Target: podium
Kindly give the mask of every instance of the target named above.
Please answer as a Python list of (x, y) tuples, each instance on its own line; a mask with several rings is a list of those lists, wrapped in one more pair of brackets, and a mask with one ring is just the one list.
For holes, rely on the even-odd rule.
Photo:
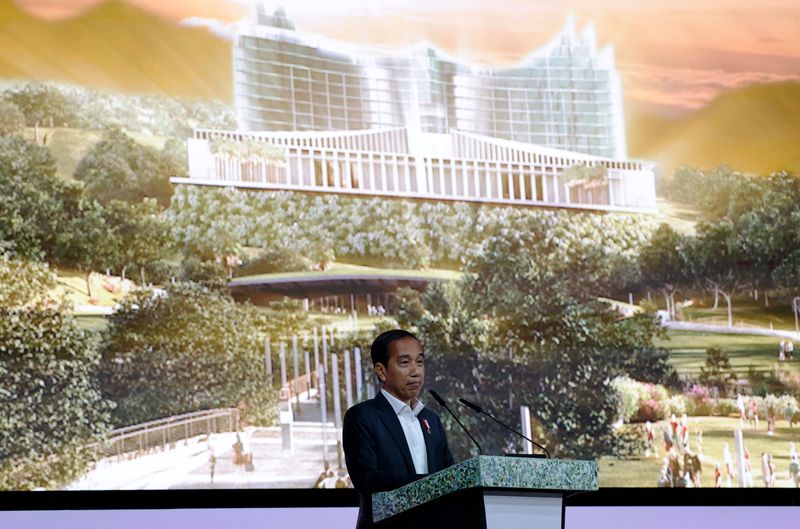
[(499, 456), (478, 456), (396, 489), (372, 495), (373, 520), (379, 527), (394, 528), (432, 528), (453, 527), (473, 529), (562, 529), (564, 512), (563, 495), (570, 491), (591, 491), (597, 489), (597, 463), (592, 461)]

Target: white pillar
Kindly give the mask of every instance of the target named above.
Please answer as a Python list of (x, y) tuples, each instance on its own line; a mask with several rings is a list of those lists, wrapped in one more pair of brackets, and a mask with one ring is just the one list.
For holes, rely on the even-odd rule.
[(279, 354), (281, 373), (281, 387), (287, 386), (286, 362), (285, 343), (281, 342), (280, 347)]
[(317, 371), (320, 365), (319, 360), (319, 347), (318, 340), (317, 327), (314, 327), (313, 332), (313, 336), (314, 358), (314, 369)]
[(325, 374), (324, 367), (320, 365), (317, 365), (317, 375), (319, 383), (321, 420), (322, 424), (323, 448), (323, 460), (326, 464), (328, 461), (327, 430), (328, 419), (327, 416), (327, 401), (325, 385)]
[(746, 487), (744, 468), (745, 470), (744, 461), (744, 447), (743, 434), (741, 429), (737, 429), (733, 431), (734, 439), (734, 446), (736, 453), (736, 461), (739, 485), (740, 489)]
[(338, 364), (338, 355), (335, 353), (331, 353), (331, 368), (333, 389), (334, 411), (334, 423), (337, 430), (341, 427), (341, 418), (342, 414), (341, 407), (340, 386)]
[[(530, 410), (528, 406), (523, 405), (520, 406), (521, 422), (521, 432), (527, 437), (532, 439), (532, 432), (530, 416)], [(529, 441), (523, 439), (523, 451), (527, 454), (533, 454), (533, 444)]]
[(342, 468), (343, 464), (342, 455), (341, 430), (342, 419), (341, 402), (339, 383), (338, 360), (337, 356), (334, 352), (331, 356), (331, 362), (333, 382), (334, 416), (334, 423), (336, 432), (337, 446), (337, 454), (338, 468)]
[(356, 346), (354, 350), (355, 375), (356, 387), (355, 399), (360, 402), (363, 398), (363, 380), (362, 363), (361, 352), (360, 347)]
[(322, 343), (323, 363), (326, 373), (329, 372), (328, 343), (327, 329), (326, 326), (322, 326)]
[(310, 354), (308, 350), (304, 350), (305, 372), (306, 383), (307, 393), (307, 397), (310, 398), (311, 382)]
[(295, 393), (298, 404), (299, 404), (299, 381), (300, 377), (299, 366), (298, 340), (296, 334), (292, 338), (293, 360), (293, 369), (294, 379), (292, 391)]
[(270, 338), (266, 336), (265, 343), (265, 352), (264, 350), (265, 357), (265, 368), (268, 379), (272, 384), (272, 378), (273, 372), (271, 352), (271, 347)]
[(344, 350), (343, 354), (344, 356), (344, 372), (345, 384), (346, 404), (348, 410), (353, 404), (352, 378), (351, 359), (350, 350)]

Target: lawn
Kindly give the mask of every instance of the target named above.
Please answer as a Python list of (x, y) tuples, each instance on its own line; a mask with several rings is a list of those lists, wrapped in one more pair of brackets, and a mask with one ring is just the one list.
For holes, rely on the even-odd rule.
[[(706, 333), (671, 330), (667, 332), (669, 339), (657, 341), (657, 345), (671, 349), (671, 364), (681, 373), (698, 374), (706, 359), (706, 349), (714, 346), (719, 347), (728, 354), (732, 366), (742, 374), (746, 373), (748, 367), (752, 365), (759, 370), (769, 370), (776, 363), (780, 338), (766, 336)], [(793, 363), (787, 363), (796, 369), (800, 369), (800, 363), (797, 354)]]
[[(777, 474), (776, 486), (787, 487), (791, 485), (788, 472), (790, 443), (794, 442), (800, 449), (800, 427), (789, 428), (788, 422), (782, 419), (777, 421), (775, 436), (767, 436), (765, 421), (760, 421), (758, 431), (752, 431), (748, 424), (740, 424), (739, 418), (725, 417), (691, 417), (689, 421), (690, 431), (690, 448), (697, 450), (697, 432), (703, 430), (702, 457), (703, 470), (701, 482), (705, 488), (713, 486), (714, 465), (722, 461), (723, 443), (728, 443), (735, 462), (734, 437), (733, 431), (742, 427), (745, 445), (749, 452), (754, 486), (763, 487), (760, 458), (762, 451), (772, 455), (775, 462)], [(663, 449), (659, 447), (659, 457), (646, 458), (643, 456), (625, 460), (605, 457), (598, 459), (599, 471), (599, 483), (601, 487), (656, 487), (663, 456)]]
[[(755, 327), (791, 331), (795, 330), (795, 322), (789, 301), (775, 298), (770, 299), (770, 305), (765, 307), (762, 296), (758, 301), (749, 296), (733, 298), (732, 308), (734, 325), (738, 327)], [(700, 323), (727, 325), (727, 308), (723, 298), (720, 299), (717, 311), (712, 309), (713, 299), (709, 298), (693, 298), (693, 305), (682, 309), (682, 320)]]
[(373, 276), (386, 275), (407, 278), (432, 278), (446, 280), (459, 280), (463, 275), (456, 271), (440, 269), (415, 270), (382, 268), (378, 268), (342, 263), (333, 263), (329, 269), (324, 271), (307, 271), (261, 274), (236, 277), (231, 283), (235, 284), (239, 281), (268, 280), (306, 278), (334, 277), (344, 275), (369, 275)]
[[(85, 273), (67, 270), (59, 270), (56, 286), (53, 296), (58, 299), (66, 301), (72, 304), (78, 313), (97, 315), (106, 313), (108, 308), (112, 307), (121, 301), (125, 296), (122, 290), (115, 290), (114, 286), (120, 282), (120, 278), (103, 274), (93, 273), (90, 280), (92, 285), (92, 299), (88, 295)], [(128, 283), (128, 289), (135, 287), (132, 283)]]

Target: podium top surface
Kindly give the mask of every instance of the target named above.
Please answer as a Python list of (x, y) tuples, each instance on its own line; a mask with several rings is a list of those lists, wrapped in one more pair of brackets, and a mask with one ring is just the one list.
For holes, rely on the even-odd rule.
[(534, 491), (586, 491), (597, 490), (597, 464), (593, 461), (494, 456), (478, 456), (391, 491), (372, 494), (373, 520), (377, 522), (450, 493), (470, 488), (483, 487), (497, 489), (528, 489)]

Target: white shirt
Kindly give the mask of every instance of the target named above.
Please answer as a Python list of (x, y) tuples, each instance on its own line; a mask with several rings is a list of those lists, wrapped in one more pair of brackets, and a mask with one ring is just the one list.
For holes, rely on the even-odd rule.
[(417, 474), (428, 474), (428, 465), (426, 447), (424, 436), (421, 425), (417, 417), (424, 406), (418, 399), (413, 409), (407, 404), (400, 400), (384, 389), (380, 390), (396, 413), (404, 433), (406, 441), (410, 451), (414, 465)]

